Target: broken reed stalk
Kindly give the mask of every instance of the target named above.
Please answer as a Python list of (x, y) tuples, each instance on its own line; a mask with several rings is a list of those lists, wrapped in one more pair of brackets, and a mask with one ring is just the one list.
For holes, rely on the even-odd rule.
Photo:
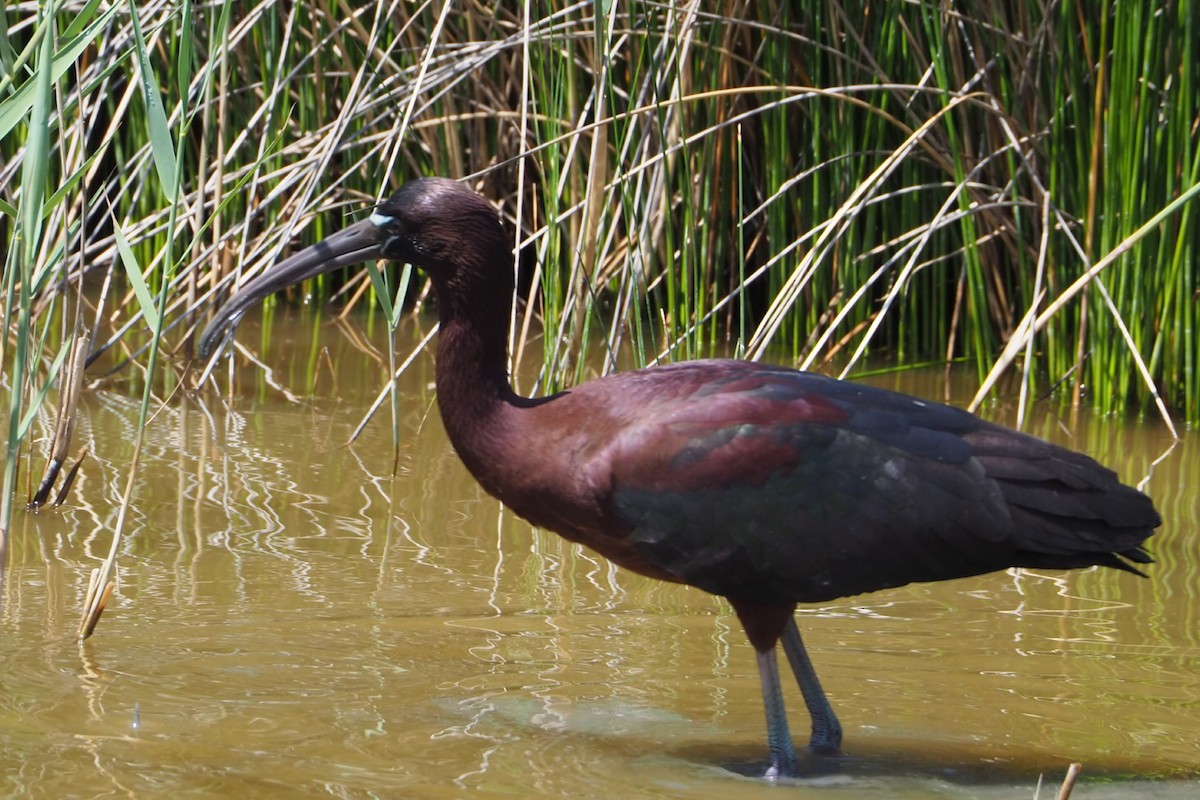
[(1056, 800), (1068, 800), (1082, 770), (1082, 764), (1078, 762), (1070, 764), (1062, 785), (1056, 797)]
[[(94, 629), (115, 588), (115, 580), (111, 577), (105, 577), (102, 590), (100, 589), (102, 568), (94, 568), (90, 575), (88, 589), (85, 598), (85, 615), (94, 608), (94, 613), (86, 616), (81, 625), (79, 636), (81, 640), (90, 636)], [(111, 574), (113, 568), (105, 562)]]
[[(90, 335), (84, 331), (76, 337), (66, 364), (62, 382), (55, 433), (51, 443), (50, 452), (39, 488), (29, 503), (29, 507), (36, 510), (44, 505), (48, 499), (67, 456), (77, 423), (78, 402), (82, 392), (84, 371), (91, 341)], [(67, 480), (55, 500), (55, 505), (61, 505), (81, 461), (77, 461), (69, 472)], [(78, 458), (83, 458), (84, 450)]]
[(87, 446), (81, 448), (75, 460), (67, 474), (62, 486), (55, 498), (54, 503), (55, 507), (60, 506), (65, 502), (80, 467), (88, 452)]
[(102, 565), (92, 571), (85, 600), (83, 612), (77, 634), (80, 642), (91, 636), (115, 588), (117, 575), (116, 560), (119, 550), (125, 518), (130, 504), (141, 456), (145, 427), (143, 423), (139, 425), (125, 489), (114, 528), (110, 551)]

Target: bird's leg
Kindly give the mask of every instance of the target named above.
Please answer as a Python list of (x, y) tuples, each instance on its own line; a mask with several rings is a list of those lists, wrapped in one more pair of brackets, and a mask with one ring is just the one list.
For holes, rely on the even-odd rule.
[(795, 776), (797, 764), (796, 756), (787, 720), (781, 687), (775, 647), (764, 650), (756, 650), (758, 667), (767, 723), (768, 743), (770, 751), (770, 762), (764, 777), (768, 779)]
[(843, 735), (841, 725), (821, 686), (793, 616), (789, 619), (782, 637), (784, 650), (800, 688), (810, 716), (812, 726), (810, 748), (821, 753), (838, 753)]

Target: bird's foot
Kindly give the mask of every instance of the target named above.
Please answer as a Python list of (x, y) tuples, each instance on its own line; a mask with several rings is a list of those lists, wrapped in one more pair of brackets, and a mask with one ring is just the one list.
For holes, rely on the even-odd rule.
[(827, 716), (823, 718), (813, 717), (813, 725), (810, 738), (809, 751), (822, 755), (839, 755), (842, 741), (842, 731), (840, 723), (830, 709)]
[(783, 779), (796, 777), (797, 771), (795, 762), (789, 767), (772, 762), (762, 776), (764, 780), (772, 782)]
[(783, 746), (773, 747), (771, 751), (768, 766), (763, 775), (764, 779), (770, 781), (796, 777), (799, 773), (799, 760), (789, 740)]

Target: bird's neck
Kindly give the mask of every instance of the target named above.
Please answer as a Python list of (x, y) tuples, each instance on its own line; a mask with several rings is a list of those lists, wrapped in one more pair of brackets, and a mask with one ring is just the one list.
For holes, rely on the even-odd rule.
[(440, 325), (435, 374), (439, 408), (448, 436), (470, 471), (479, 479), (501, 457), (505, 447), (507, 427), (502, 420), (517, 400), (508, 379), (507, 345), (512, 289), (511, 281), (498, 281), (496, 286), (481, 287), (478, 293), (439, 293)]

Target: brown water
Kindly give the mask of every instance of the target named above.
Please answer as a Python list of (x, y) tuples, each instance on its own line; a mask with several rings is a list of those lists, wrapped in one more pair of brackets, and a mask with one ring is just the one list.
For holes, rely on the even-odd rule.
[[(81, 647), (73, 638), (89, 571), (106, 555), (130, 456), (138, 403), (113, 390), (88, 394), (81, 437), (92, 451), (67, 508), (17, 517), (0, 611), (0, 794), (45, 797), (415, 797), (726, 798), (780, 796), (847, 798), (1032, 798), (1042, 773), (1041, 798), (1052, 797), (1069, 761), (1083, 761), (1085, 781), (1074, 798), (1200, 797), (1200, 522), (1196, 434), (1189, 434), (1154, 471), (1149, 488), (1167, 522), (1155, 541), (1150, 581), (1099, 569), (1062, 575), (1029, 571), (902, 588), (801, 610), (800, 625), (846, 730), (846, 757), (813, 765), (811, 777), (772, 788), (751, 777), (765, 759), (764, 728), (753, 655), (727, 605), (692, 589), (644, 580), (505, 513), (474, 485), (446, 441), (435, 409), (429, 358), (422, 359), (403, 384), (399, 471), (393, 479), (389, 413), (386, 406), (358, 445), (343, 446), (382, 381), (378, 355), (356, 345), (357, 335), (327, 324), (319, 333), (328, 346), (312, 399), (296, 404), (246, 372), (233, 399), (179, 395), (151, 427), (120, 564), (121, 585), (95, 637)], [(1136, 483), (1170, 444), (1158, 424), (1050, 417), (1040, 408), (1033, 432), (1088, 451)], [(304, 397), (309, 347), (299, 340), (273, 374), (279, 384)], [(944, 383), (940, 374), (884, 380), (902, 390), (941, 400)], [(808, 724), (795, 686), (787, 686), (795, 734), (803, 741)], [(987, 412), (1009, 422), (1009, 408)], [(243, 325), (242, 342), (259, 340)]]

